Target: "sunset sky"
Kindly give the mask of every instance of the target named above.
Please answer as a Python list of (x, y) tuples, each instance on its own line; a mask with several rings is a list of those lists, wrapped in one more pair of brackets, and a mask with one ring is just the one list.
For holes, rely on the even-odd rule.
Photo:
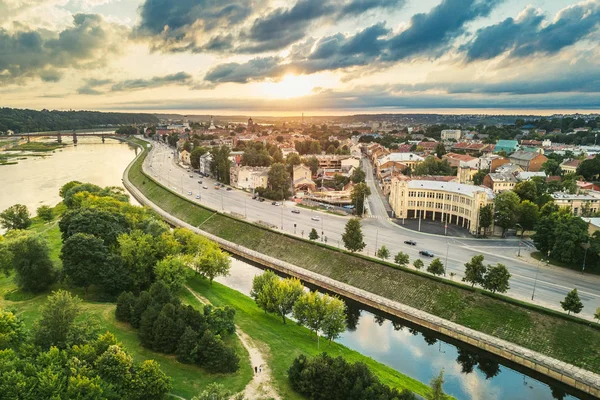
[(398, 112), (403, 110), (454, 109), (600, 110), (600, 0), (578, 2), (563, 0), (300, 0), (0, 0), (0, 106), (25, 108), (166, 111), (197, 113), (311, 113)]

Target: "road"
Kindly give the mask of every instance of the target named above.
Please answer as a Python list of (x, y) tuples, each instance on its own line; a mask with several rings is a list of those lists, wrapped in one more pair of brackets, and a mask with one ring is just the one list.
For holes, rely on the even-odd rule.
[[(373, 256), (377, 248), (385, 245), (393, 256), (400, 251), (407, 253), (412, 260), (419, 258), (418, 250), (430, 250), (446, 264), (447, 278), (459, 281), (464, 275), (464, 264), (477, 254), (484, 254), (486, 264), (504, 263), (512, 274), (508, 296), (561, 311), (559, 303), (571, 289), (577, 288), (585, 308), (579, 316), (592, 320), (594, 311), (600, 306), (600, 277), (551, 266), (538, 262), (525, 262), (523, 258), (518, 258), (519, 243), (517, 239), (498, 239), (450, 238), (412, 231), (401, 227), (388, 219), (382, 200), (376, 194), (368, 198), (369, 207), (375, 217), (363, 219), (362, 225), (366, 246), (364, 254)], [(190, 172), (175, 163), (173, 149), (153, 141), (154, 146), (144, 164), (144, 170), (165, 185), (198, 203), (219, 211), (234, 213), (250, 221), (267, 223), (290, 234), (306, 238), (311, 229), (315, 228), (323, 240), (334, 246), (343, 247), (341, 236), (348, 218), (298, 207), (294, 202), (285, 202), (280, 206), (273, 206), (270, 201), (260, 202), (253, 199), (250, 193), (239, 190), (215, 189), (215, 181)], [(403, 240), (416, 240), (417, 246), (405, 245)], [(427, 266), (432, 259), (422, 259)], [(291, 210), (299, 210), (300, 214), (293, 214)], [(369, 185), (375, 185), (371, 178)]]

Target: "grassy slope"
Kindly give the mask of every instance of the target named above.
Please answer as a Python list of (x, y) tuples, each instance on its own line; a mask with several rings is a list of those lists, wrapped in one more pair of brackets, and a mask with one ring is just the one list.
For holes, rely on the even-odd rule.
[(217, 306), (230, 305), (236, 309), (236, 322), (242, 330), (254, 339), (267, 345), (269, 357), (269, 364), (272, 369), (275, 382), (279, 392), (284, 399), (302, 399), (303, 397), (293, 392), (288, 383), (286, 372), (296, 357), (301, 354), (316, 355), (324, 351), (333, 356), (342, 356), (350, 362), (363, 361), (380, 378), (383, 383), (399, 388), (405, 388), (424, 396), (429, 390), (428, 386), (402, 374), (359, 353), (334, 342), (329, 344), (325, 339), (321, 338), (319, 350), (316, 338), (309, 330), (290, 321), (284, 325), (279, 317), (265, 313), (257, 307), (252, 299), (234, 290), (215, 282), (211, 285), (205, 280), (194, 277), (188, 280), (188, 286)]
[(600, 374), (600, 332), (599, 325), (567, 317), (554, 312), (540, 310), (511, 300), (507, 301), (480, 291), (445, 283), (424, 275), (395, 268), (284, 235), (218, 214), (208, 219), (214, 212), (179, 197), (145, 175), (140, 168), (144, 157), (140, 157), (131, 167), (129, 178), (149, 199), (171, 214), (196, 226), (203, 223), (202, 229), (231, 241), (318, 273), (403, 303), (466, 326), (512, 342)]
[[(136, 361), (154, 359), (160, 363), (165, 373), (171, 377), (173, 385), (172, 393), (186, 398), (190, 398), (196, 395), (208, 384), (212, 382), (222, 383), (232, 391), (241, 391), (252, 378), (252, 371), (247, 352), (235, 336), (230, 341), (235, 347), (241, 361), (239, 373), (226, 375), (220, 374), (212, 375), (195, 366), (179, 363), (175, 357), (154, 352), (141, 346), (136, 333), (129, 325), (116, 321), (114, 314), (115, 304), (96, 302), (86, 299), (82, 291), (71, 290), (75, 294), (85, 299), (82, 305), (84, 310), (89, 313), (91, 317), (98, 321), (102, 329), (110, 331), (118, 338), (131, 353)], [(18, 291), (11, 278), (0, 275), (0, 308), (5, 308), (17, 311), (29, 327), (39, 316), (39, 308), (46, 300), (48, 293), (37, 295), (31, 295)], [(56, 264), (60, 265), (59, 255), (61, 242), (60, 232), (55, 221), (46, 225), (36, 220), (31, 228), (44, 236), (52, 248), (52, 259)], [(198, 306), (197, 301), (192, 298), (188, 303)]]

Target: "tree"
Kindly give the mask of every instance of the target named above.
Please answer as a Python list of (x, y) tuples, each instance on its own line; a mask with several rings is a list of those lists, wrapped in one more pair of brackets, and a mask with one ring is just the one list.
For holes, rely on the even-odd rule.
[(226, 389), (224, 385), (216, 382), (214, 382), (207, 385), (203, 392), (196, 396), (191, 399), (194, 400), (229, 400), (233, 394), (228, 390)]
[(366, 245), (363, 240), (363, 236), (361, 227), (360, 220), (356, 218), (351, 218), (347, 223), (345, 227), (345, 231), (342, 236), (345, 248), (353, 252), (360, 251), (364, 249)]
[(0, 226), (6, 230), (23, 229), (27, 229), (31, 224), (30, 215), (28, 210), (26, 206), (21, 204), (16, 204), (12, 206), (0, 213)]
[(49, 295), (45, 303), (40, 308), (41, 318), (34, 323), (33, 332), (34, 342), (44, 348), (48, 348), (54, 346), (63, 349), (67, 347), (69, 336), (75, 325), (75, 320), (81, 311), (81, 299), (77, 297), (73, 297), (69, 292), (63, 290), (59, 290)]
[(492, 267), (493, 266), (488, 265), (484, 280), (482, 285), (484, 289), (491, 291), (493, 293), (499, 292), (500, 293), (505, 293), (510, 287), (509, 282), (511, 275), (506, 267), (502, 264), (498, 264)]
[(442, 158), (442, 156), (446, 154), (446, 151), (445, 147), (443, 143), (439, 142), (436, 147), (435, 151), (436, 155), (438, 158)]
[(356, 215), (361, 216), (363, 215), (365, 211), (364, 207), (366, 198), (371, 195), (371, 191), (367, 184), (363, 182), (364, 183), (359, 183), (354, 185), (351, 192), (351, 199), (352, 203), (355, 208)]
[(119, 346), (115, 344), (108, 347), (108, 349), (95, 361), (95, 367), (102, 379), (114, 386), (117, 392), (125, 393), (129, 393), (128, 388), (133, 378), (132, 372), (134, 364), (132, 357), (128, 354)]
[(521, 204), (519, 210), (519, 223), (522, 228), (521, 237), (523, 237), (525, 230), (533, 230), (537, 223), (539, 216), (539, 209), (537, 205), (531, 201), (527, 200), (523, 200)]
[(481, 285), (483, 284), (487, 269), (483, 263), (484, 257), (483, 255), (477, 255), (472, 257), (472, 258), (469, 262), (465, 263), (465, 275), (462, 280), (464, 282), (468, 282), (472, 284), (472, 288), (476, 284)]
[(274, 163), (271, 167), (268, 173), (268, 188), (271, 192), (272, 195), (270, 197), (274, 200), (281, 200), (285, 199), (290, 196), (290, 190), (291, 180), (289, 171), (286, 168), (284, 164), (278, 163)]
[(484, 233), (484, 237), (489, 228), (492, 224), (493, 220), (493, 211), (492, 204), (487, 204), (487, 205), (480, 208), (479, 219), (479, 229), (483, 228)]
[(384, 245), (376, 251), (376, 256), (384, 260), (388, 259), (390, 257), (390, 253), (386, 246)]
[(537, 186), (534, 182), (530, 180), (526, 180), (516, 184), (513, 190), (519, 197), (521, 201), (529, 200), (531, 202), (536, 202), (538, 195), (537, 190)]
[(489, 169), (485, 169), (481, 170), (478, 170), (473, 176), (473, 184), (478, 186), (483, 184), (483, 182), (485, 178), (489, 173)]
[(206, 330), (198, 343), (198, 363), (210, 372), (217, 373), (223, 373), (234, 372), (239, 369), (239, 359), (233, 349), (229, 347), (227, 347), (219, 337), (214, 335), (210, 330)]
[(171, 379), (160, 369), (160, 365), (154, 360), (146, 360), (134, 368), (134, 375), (131, 384), (131, 391), (130, 398), (135, 400), (156, 399), (163, 399), (171, 389)]
[(136, 297), (130, 292), (122, 292), (117, 299), (116, 303), (115, 316), (117, 320), (124, 322), (131, 322), (131, 318), (136, 301)]
[(360, 167), (354, 169), (350, 177), (350, 179), (354, 184), (363, 183), (365, 182), (366, 175), (364, 171), (364, 170)]
[(183, 286), (189, 275), (190, 271), (185, 262), (184, 256), (170, 256), (158, 262), (154, 267), (154, 272), (157, 281), (162, 281), (173, 293), (177, 293)]
[(71, 236), (77, 233), (87, 233), (103, 240), (105, 245), (111, 247), (117, 243), (117, 238), (122, 234), (130, 231), (130, 225), (125, 216), (119, 212), (109, 211), (98, 209), (83, 208), (71, 210), (62, 215), (59, 225), (63, 241), (65, 241)]
[(584, 306), (579, 297), (577, 289), (576, 288), (567, 294), (564, 300), (560, 302), (561, 307), (570, 315), (570, 312), (577, 314), (583, 310)]
[(443, 375), (445, 375), (443, 369), (437, 376), (432, 379), (430, 383), (431, 391), (427, 393), (426, 398), (429, 400), (443, 400), (447, 399), (447, 395), (444, 393), (443, 389), (444, 379)]
[(200, 146), (198, 146), (194, 148), (190, 154), (190, 161), (192, 168), (197, 169), (200, 167), (200, 157), (208, 152), (207, 148)]
[(318, 334), (322, 327), (325, 314), (325, 303), (322, 295), (315, 291), (310, 291), (312, 292), (304, 293), (299, 297), (294, 305), (293, 314), (298, 323), (307, 327), (318, 335)]
[(322, 331), (324, 335), (330, 342), (335, 339), (346, 330), (346, 307), (344, 302), (340, 299), (336, 297), (325, 295), (323, 300), (325, 304), (324, 316), (322, 326)]
[(416, 176), (435, 175), (456, 175), (453, 170), (448, 161), (449, 160), (440, 160), (434, 156), (430, 156), (415, 166), (412, 172), (412, 174)]
[(598, 307), (595, 312), (594, 315), (594, 319), (597, 319), (595, 320), (600, 321), (600, 307)]
[(77, 233), (66, 240), (62, 247), (60, 257), (63, 263), (63, 272), (69, 281), (76, 286), (83, 287), (86, 292), (90, 285), (97, 282), (97, 277), (106, 264), (109, 257), (109, 252), (102, 240), (91, 235), (83, 233)]
[(259, 307), (263, 309), (266, 312), (274, 312), (274, 305), (270, 302), (268, 297), (262, 296), (260, 295), (266, 290), (265, 288), (272, 285), (280, 279), (277, 276), (274, 272), (270, 270), (266, 270), (263, 274), (257, 275), (253, 278), (252, 287), (250, 295), (255, 301)]
[(231, 163), (229, 159), (230, 153), (230, 148), (224, 145), (220, 147), (213, 147), (210, 151), (212, 157), (211, 166), (210, 164), (211, 173), (221, 182), (228, 184), (230, 183), (230, 173)]
[(11, 348), (16, 349), (22, 344), (23, 344), (26, 338), (26, 334), (25, 327), (21, 319), (12, 312), (0, 309), (0, 351)]
[(317, 158), (313, 156), (306, 159), (304, 159), (304, 163), (311, 169), (311, 173), (313, 176), (316, 175), (319, 168), (319, 162)]
[(46, 242), (39, 237), (29, 233), (8, 241), (6, 256), (10, 258), (10, 263), (16, 274), (16, 283), (21, 289), (35, 293), (41, 292), (45, 290), (56, 281), (57, 274), (53, 264), (50, 258), (50, 250)]
[(231, 265), (231, 261), (229, 255), (221, 250), (215, 245), (212, 246), (208, 247), (200, 254), (194, 258), (192, 263), (196, 272), (203, 276), (204, 278), (209, 279), (211, 285), (216, 276), (228, 276)]
[(315, 240), (319, 239), (319, 236), (315, 228), (312, 228), (312, 229), (309, 234), (309, 239), (314, 241)]
[(408, 254), (402, 252), (398, 252), (400, 253), (397, 253), (394, 259), (394, 262), (400, 266), (406, 266), (409, 262), (409, 258)]
[(562, 175), (562, 170), (560, 166), (560, 162), (556, 161), (558, 160), (549, 159), (542, 165), (542, 170), (545, 172), (547, 176), (558, 176)]
[(180, 362), (187, 363), (192, 363), (196, 362), (198, 356), (197, 351), (198, 353), (198, 342), (199, 336), (197, 332), (189, 326), (187, 326), (177, 345), (176, 352), (177, 358)]
[(53, 220), (54, 218), (54, 213), (52, 208), (46, 205), (44, 205), (37, 208), (37, 216), (42, 220), (48, 222)]
[(520, 199), (518, 195), (511, 191), (505, 191), (498, 194), (494, 200), (495, 215), (494, 215), (496, 224), (502, 228), (502, 236), (505, 237), (506, 230), (514, 227), (518, 220), (518, 214), (520, 203)]
[(120, 235), (118, 241), (120, 253), (123, 263), (132, 279), (134, 288), (138, 291), (148, 288), (155, 279), (154, 272), (154, 267), (159, 259), (155, 245), (156, 241), (152, 235), (143, 233), (141, 230), (136, 229), (129, 233)]
[(286, 279), (274, 281), (274, 284), (269, 285), (265, 288), (268, 290), (273, 290), (274, 303), (277, 314), (281, 317), (284, 324), (286, 323), (286, 316), (293, 311), (293, 307), (298, 298), (303, 294), (303, 284), (296, 278), (286, 278)]
[(424, 262), (420, 259), (416, 259), (413, 263), (413, 266), (418, 270), (419, 270), (424, 267)]
[(444, 265), (438, 257), (431, 262), (427, 268), (427, 272), (437, 276), (443, 275), (445, 273), (445, 269)]

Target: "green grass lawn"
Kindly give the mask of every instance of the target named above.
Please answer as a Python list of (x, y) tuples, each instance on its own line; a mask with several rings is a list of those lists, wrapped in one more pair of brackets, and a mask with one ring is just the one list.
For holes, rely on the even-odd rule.
[[(430, 391), (428, 386), (374, 360), (335, 342), (330, 343), (322, 337), (320, 341), (320, 350), (317, 346), (316, 336), (307, 329), (289, 320), (287, 324), (283, 324), (280, 317), (266, 313), (257, 307), (254, 301), (241, 293), (215, 282), (211, 285), (205, 280), (198, 277), (188, 279), (188, 286), (193, 290), (209, 300), (213, 304), (218, 306), (229, 305), (236, 309), (236, 324), (251, 337), (266, 345), (269, 365), (272, 370), (277, 390), (283, 399), (302, 399), (303, 397), (294, 392), (289, 385), (287, 377), (287, 371), (296, 357), (301, 354), (314, 355), (326, 352), (333, 356), (342, 356), (350, 362), (360, 361), (366, 363), (382, 382), (393, 387), (408, 389), (423, 396)], [(191, 294), (185, 299), (194, 298)]]
[[(577, 272), (582, 272), (582, 264), (576, 264), (578, 265), (563, 262), (550, 258), (550, 265), (556, 266), (573, 270)], [(587, 265), (585, 271), (586, 274), (600, 275), (600, 269), (595, 265)], [(546, 260), (547, 256), (546, 258), (541, 252), (537, 251), (531, 253), (531, 257), (539, 261)]]
[(29, 143), (24, 143), (13, 147), (7, 150), (14, 151), (26, 151), (43, 152), (47, 152), (55, 150), (67, 146), (56, 142), (31, 142)]
[(589, 346), (588, 341), (600, 344), (600, 325), (545, 309), (455, 283), (448, 283), (424, 273), (401, 269), (393, 265), (350, 254), (333, 248), (295, 238), (220, 214), (195, 204), (165, 188), (143, 173), (141, 168), (145, 153), (132, 164), (129, 175), (131, 182), (151, 200), (167, 212), (195, 226), (202, 224), (202, 229), (223, 238), (268, 255), (357, 287), (525, 347), (600, 374), (600, 345)]

